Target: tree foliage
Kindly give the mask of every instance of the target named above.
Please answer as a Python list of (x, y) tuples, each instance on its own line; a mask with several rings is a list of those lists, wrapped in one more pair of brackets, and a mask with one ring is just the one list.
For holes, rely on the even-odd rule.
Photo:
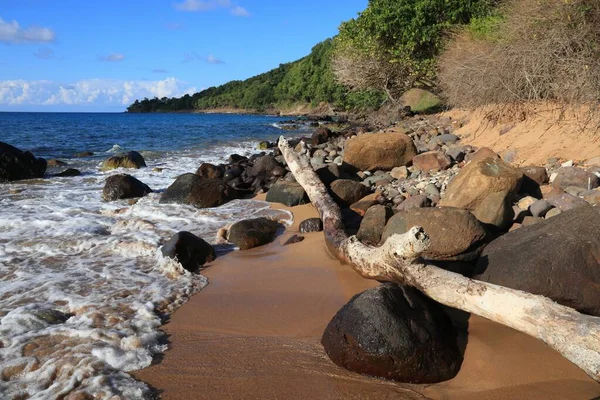
[(383, 100), (382, 94), (373, 90), (368, 90), (358, 93), (352, 93), (346, 88), (336, 82), (331, 67), (332, 40), (330, 39), (316, 45), (308, 56), (292, 63), (282, 64), (277, 68), (243, 81), (232, 81), (220, 86), (208, 88), (191, 96), (187, 95), (180, 98), (147, 99), (136, 101), (128, 107), (128, 112), (167, 112), (229, 108), (261, 111), (271, 108), (288, 106), (299, 103), (315, 105), (322, 102), (327, 102), (340, 109), (377, 108)]
[(356, 89), (376, 88), (385, 91), (390, 99), (394, 100), (400, 93), (414, 86), (416, 82), (431, 82), (435, 76), (436, 57), (441, 51), (444, 41), (444, 33), (453, 25), (469, 23), (471, 18), (486, 15), (497, 0), (370, 0), (368, 6), (357, 18), (343, 23), (335, 40), (335, 51), (333, 61), (333, 69), (337, 78), (341, 83)]

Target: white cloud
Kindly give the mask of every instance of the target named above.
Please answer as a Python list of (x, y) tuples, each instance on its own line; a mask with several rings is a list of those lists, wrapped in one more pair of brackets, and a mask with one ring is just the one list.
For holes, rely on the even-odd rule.
[(215, 57), (211, 54), (210, 54), (206, 57), (205, 61), (210, 64), (222, 64), (225, 62)]
[(247, 17), (251, 15), (250, 14), (245, 8), (240, 6), (236, 6), (230, 11), (232, 15), (237, 16), (243, 17)]
[(119, 62), (124, 60), (125, 59), (125, 55), (121, 53), (112, 53), (110, 54), (105, 56), (101, 56), (100, 59), (102, 61), (115, 62)]
[(76, 105), (88, 105), (112, 107), (117, 106), (127, 106), (137, 99), (159, 97), (177, 97), (187, 94), (192, 94), (196, 92), (196, 88), (182, 82), (172, 76), (163, 80), (147, 81), (138, 80), (134, 81), (127, 81), (104, 79), (94, 79), (82, 80), (68, 84), (44, 80), (36, 81), (14, 80), (0, 81), (0, 106), (28, 106), (35, 105), (39, 106)]
[(248, 17), (250, 14), (245, 8), (234, 4), (229, 0), (185, 0), (174, 5), (177, 10), (189, 12), (200, 12), (211, 11), (220, 8), (229, 9), (231, 14), (235, 16)]
[(9, 44), (31, 43), (36, 42), (53, 42), (55, 39), (55, 33), (52, 29), (48, 28), (34, 26), (30, 26), (26, 28), (22, 28), (17, 21), (13, 20), (12, 22), (4, 21), (0, 16), (0, 41)]

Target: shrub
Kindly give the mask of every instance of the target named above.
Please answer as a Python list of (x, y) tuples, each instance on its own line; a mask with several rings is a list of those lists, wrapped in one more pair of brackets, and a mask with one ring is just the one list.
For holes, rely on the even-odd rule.
[[(440, 58), (438, 76), (439, 83), (449, 105), (463, 107), (475, 107), (492, 104), (511, 104), (538, 101), (545, 101), (574, 106), (587, 106), (596, 110), (600, 99), (600, 2), (596, 0), (509, 0), (501, 11), (505, 18), (481, 25), (486, 29), (467, 28), (457, 35)], [(476, 32), (486, 32), (482, 36)]]
[(370, 0), (367, 8), (356, 18), (342, 24), (336, 38), (332, 67), (337, 78), (341, 83), (355, 89), (382, 89), (393, 102), (404, 91), (414, 86), (416, 82), (431, 82), (435, 76), (436, 57), (442, 48), (444, 34), (448, 28), (456, 24), (468, 24), (473, 16), (485, 16), (496, 0)]

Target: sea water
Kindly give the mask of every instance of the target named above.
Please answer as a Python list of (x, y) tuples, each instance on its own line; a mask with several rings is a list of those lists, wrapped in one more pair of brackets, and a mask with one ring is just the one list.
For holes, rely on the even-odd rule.
[[(155, 355), (166, 350), (167, 344), (159, 329), (164, 319), (208, 283), (204, 276), (186, 271), (176, 261), (162, 257), (159, 247), (177, 231), (189, 231), (211, 242), (215, 242), (217, 230), (226, 225), (245, 218), (268, 216), (291, 222), (291, 214), (270, 209), (267, 203), (253, 200), (235, 200), (221, 207), (201, 210), (187, 205), (159, 204), (160, 194), (181, 174), (195, 171), (202, 162), (223, 163), (231, 153), (246, 155), (256, 152), (258, 141), (277, 139), (281, 118), (262, 116), (185, 114), (116, 114), (0, 113), (0, 140), (40, 157), (65, 161), (69, 166), (48, 168), (46, 178), (0, 184), (0, 399), (30, 398), (37, 399), (67, 398), (81, 392), (102, 399), (134, 399), (151, 397), (151, 389), (126, 373), (150, 366)], [(106, 177), (118, 173), (129, 173), (156, 191), (131, 206), (126, 200), (106, 203), (100, 199)], [(100, 163), (117, 151), (139, 150), (149, 166), (138, 170), (99, 171)], [(82, 176), (61, 178), (49, 176), (68, 168), (78, 168)], [(79, 158), (74, 155), (84, 151), (94, 152), (92, 157)]]

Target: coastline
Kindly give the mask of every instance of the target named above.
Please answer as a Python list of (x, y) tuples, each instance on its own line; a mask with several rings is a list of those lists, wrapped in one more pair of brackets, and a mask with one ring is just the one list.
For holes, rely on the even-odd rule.
[(202, 273), (209, 278), (210, 284), (171, 316), (171, 320), (163, 328), (169, 336), (169, 349), (161, 360), (148, 368), (134, 373), (135, 377), (146, 382), (159, 391), (163, 399), (247, 399), (264, 398), (373, 399), (387, 396), (400, 399), (554, 399), (590, 399), (600, 395), (598, 385), (580, 370), (541, 342), (506, 327), (472, 316), (469, 321), (469, 333), (463, 366), (457, 377), (449, 381), (433, 385), (407, 385), (359, 375), (338, 367), (327, 358), (320, 343), (321, 335), (329, 321), (341, 306), (355, 294), (374, 286), (376, 282), (362, 279), (350, 267), (341, 265), (328, 255), (321, 233), (307, 233), (303, 242), (287, 246), (281, 246), (291, 235), (298, 233), (298, 224), (306, 218), (318, 216), (311, 204), (289, 208), (273, 203), (272, 208), (286, 208), (294, 213), (294, 224), (271, 244), (246, 251), (236, 251), (218, 259)]

